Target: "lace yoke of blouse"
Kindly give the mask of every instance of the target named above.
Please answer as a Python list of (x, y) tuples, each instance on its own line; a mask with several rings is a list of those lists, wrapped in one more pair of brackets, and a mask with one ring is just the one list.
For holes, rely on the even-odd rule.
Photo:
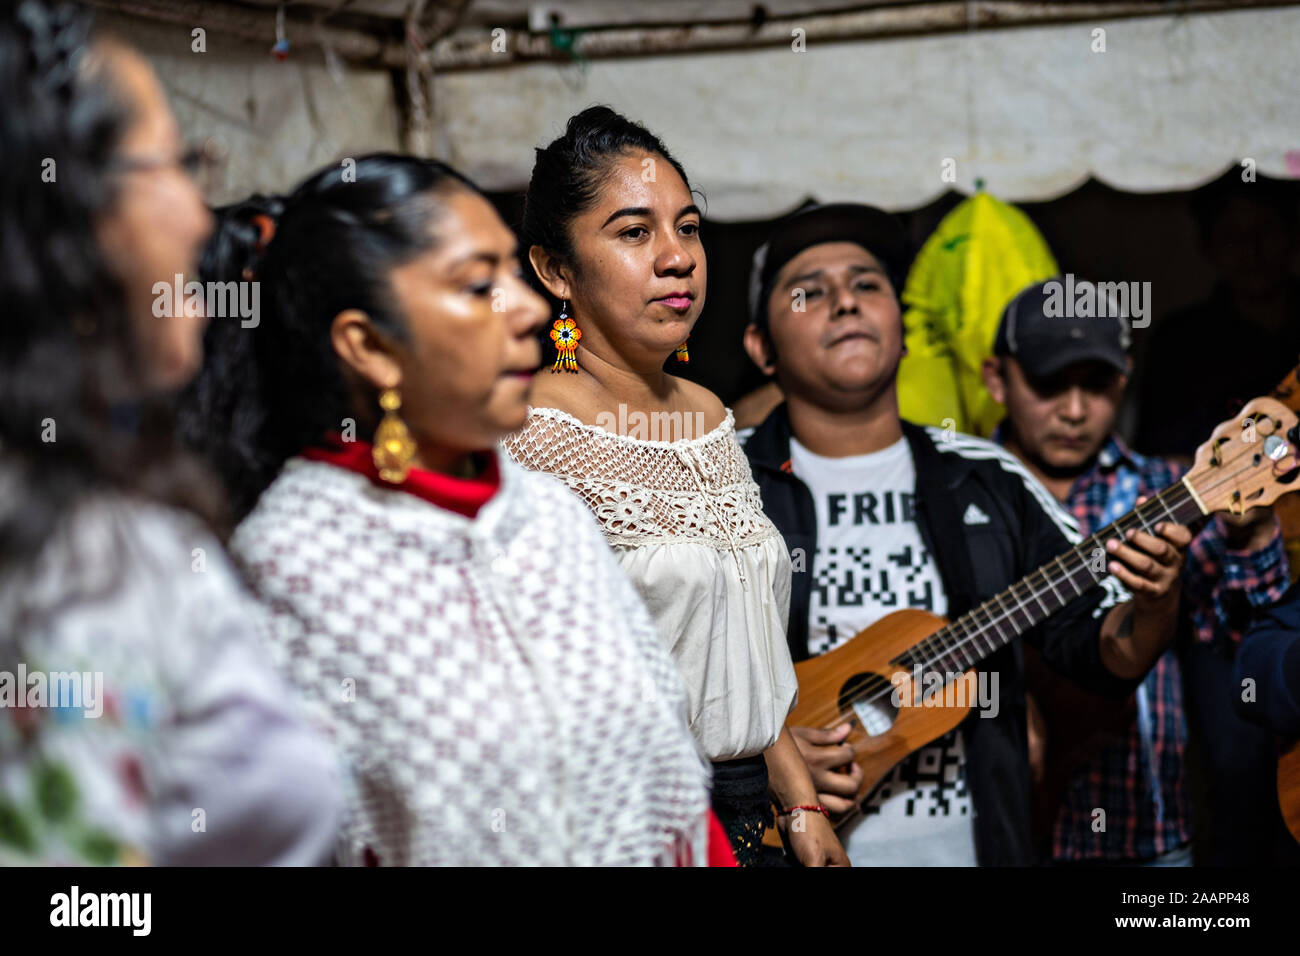
[(533, 408), (526, 426), (503, 442), (508, 453), (527, 468), (556, 475), (585, 500), (598, 519), (609, 544), (628, 547), (694, 541), (734, 553), (778, 536), (776, 528), (763, 512), (759, 489), (735, 436), (734, 417), (729, 408), (723, 423), (699, 438), (669, 442), (624, 437), (553, 408)]

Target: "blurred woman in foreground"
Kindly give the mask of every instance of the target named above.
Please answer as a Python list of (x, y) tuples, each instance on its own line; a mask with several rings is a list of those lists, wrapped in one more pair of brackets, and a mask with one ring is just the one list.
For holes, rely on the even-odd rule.
[(188, 380), (199, 365), (202, 315), (153, 312), (153, 286), (189, 272), (212, 221), (188, 173), (175, 122), (152, 71), (140, 56), (114, 41), (90, 38), (86, 18), (77, 8), (26, 2), (0, 15), (0, 298), (7, 311), (0, 325), (0, 677), (0, 863), (311, 864), (328, 857), (340, 804), (334, 757), (296, 714), (288, 692), (263, 656), (257, 606), (242, 591), (210, 526), (222, 512), (212, 481), (172, 444), (166, 395)]

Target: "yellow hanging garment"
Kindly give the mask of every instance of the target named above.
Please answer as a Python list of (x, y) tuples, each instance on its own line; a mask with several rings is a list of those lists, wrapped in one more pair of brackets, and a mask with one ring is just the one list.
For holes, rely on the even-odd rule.
[(907, 354), (901, 362), (898, 380), (900, 412), (905, 419), (987, 437), (1003, 416), (1005, 409), (988, 395), (979, 372), (983, 360), (990, 355), (1001, 314), (1012, 298), (1028, 285), (1059, 273), (1058, 266), (1042, 237), (1025, 213), (981, 191), (959, 203), (940, 223), (919, 252), (906, 281), (902, 296)]

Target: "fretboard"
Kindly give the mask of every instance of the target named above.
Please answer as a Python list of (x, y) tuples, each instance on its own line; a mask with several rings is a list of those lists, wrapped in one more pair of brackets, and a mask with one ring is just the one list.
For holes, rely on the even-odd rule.
[(1106, 575), (1110, 558), (1104, 542), (1116, 538), (1124, 541), (1129, 530), (1144, 530), (1153, 534), (1155, 526), (1162, 521), (1188, 525), (1204, 513), (1184, 482), (1178, 481), (1111, 524), (1084, 539), (1070, 551), (1058, 557), (958, 618), (900, 656), (893, 663), (906, 669), (934, 670), (947, 674), (961, 673), (1028, 631), (1100, 583)]

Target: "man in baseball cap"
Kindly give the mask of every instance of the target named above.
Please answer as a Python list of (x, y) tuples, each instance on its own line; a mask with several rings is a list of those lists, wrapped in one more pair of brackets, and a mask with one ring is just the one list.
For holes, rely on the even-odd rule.
[[(1113, 427), (1128, 379), (1130, 334), (1127, 317), (1112, 302), (1093, 300), (1096, 307), (1080, 310), (1073, 308), (1075, 297), (1062, 295), (1067, 280), (1056, 277), (1024, 289), (1006, 306), (994, 343), (994, 355), (985, 361), (982, 371), (987, 389), (995, 400), (1008, 407), (1008, 416), (998, 434), (1004, 446), (1023, 459), (1059, 500), (1085, 464), (1097, 455)], [(1070, 279), (1071, 292), (1085, 286)]]
[[(766, 511), (791, 551), (793, 568), (787, 638), (795, 661), (832, 651), (896, 610), (913, 608), (956, 617), (1069, 549), (1072, 528), (1036, 482), (1003, 451), (987, 441), (901, 421), (895, 384), (905, 341), (897, 291), (907, 261), (905, 232), (892, 215), (865, 205), (837, 204), (801, 210), (780, 224), (755, 257), (745, 348), (757, 365), (778, 382), (784, 397), (743, 442)], [(854, 865), (1027, 865), (1036, 862), (1029, 827), (1029, 777), (1018, 649), (1005, 644), (979, 664), (986, 697), (959, 726), (907, 756), (862, 799), (863, 770), (852, 761), (864, 723), (791, 728), (828, 813), (845, 820), (840, 838)], [(1109, 577), (1034, 630), (1032, 637), (1059, 668), (1096, 691), (1123, 694), (1159, 654), (1170, 630), (1167, 592), (1176, 580), (1171, 540), (1155, 534), (1111, 545), (1114, 578), (1142, 589), (1142, 598), (1120, 605), (1128, 595)]]
[(781, 268), (809, 247), (834, 242), (852, 242), (868, 252), (884, 269), (896, 294), (900, 291), (908, 256), (906, 235), (900, 222), (892, 215), (874, 207), (851, 203), (806, 206), (788, 217), (770, 239), (756, 251), (750, 278), (749, 305), (751, 320), (761, 328), (765, 328), (768, 320), (768, 303)]
[[(748, 298), (750, 321), (743, 338), (747, 353), (772, 380), (751, 403), (758, 411), (742, 425), (757, 424), (780, 402), (786, 384), (822, 393), (827, 401), (860, 378), (859, 364), (871, 361), (882, 388), (892, 389), (899, 357), (905, 352), (898, 294), (908, 260), (908, 243), (901, 222), (885, 211), (858, 203), (807, 206), (783, 220), (754, 255)], [(845, 337), (827, 352), (824, 341), (811, 339), (814, 323), (798, 321), (801, 316), (820, 313), (831, 296), (849, 289), (860, 320), (851, 326), (817, 326), (822, 333), (843, 332)], [(779, 356), (773, 321), (789, 332), (789, 355)], [(741, 429), (742, 441), (752, 429)]]
[[(1239, 517), (1217, 515), (1192, 542), (1181, 584), (1178, 633), (1195, 635), (1181, 657), (1171, 648), (1161, 655), (1124, 708), (1082, 694), (1026, 653), (1030, 747), (1045, 739), (1044, 793), (1051, 858), (1058, 863), (1189, 865), (1192, 859), (1192, 816), (1187, 757), (1190, 722), (1210, 773), (1211, 819), (1219, 834), (1213, 844), (1235, 847), (1236, 857), (1217, 856), (1209, 846), (1197, 848), (1198, 862), (1272, 863), (1269, 828), (1283, 833), (1271, 794), (1272, 760), (1259, 761), (1257, 781), (1248, 780), (1249, 752), (1263, 752), (1264, 734), (1231, 712), (1231, 659), (1221, 651), (1239, 640), (1254, 607), (1274, 602), (1289, 584), (1278, 530), (1270, 510), (1254, 509)], [(1007, 416), (993, 436), (1024, 464), (1075, 519), (1083, 535), (1094, 533), (1180, 478), (1183, 469), (1174, 462), (1133, 453), (1113, 430), (1128, 379), (1129, 324), (1122, 310), (1100, 295), (1103, 287), (1068, 277), (1053, 278), (1021, 291), (1006, 308), (983, 377), (992, 398), (1006, 406)], [(1197, 711), (1183, 712), (1184, 684), (1201, 687)], [(1095, 827), (1097, 807), (1106, 810), (1106, 827)], [(1101, 725), (1109, 729), (1107, 738), (1089, 733)]]
[[(845, 243), (867, 256), (891, 289), (890, 295), (897, 301), (909, 259), (908, 243), (903, 227), (895, 217), (875, 207), (852, 203), (810, 204), (786, 218), (772, 236), (754, 255), (748, 291), (749, 330), (746, 334), (746, 348), (757, 364), (767, 369), (759, 354), (772, 358), (772, 339), (768, 334), (769, 308), (776, 290), (786, 311), (799, 311), (806, 308), (808, 289), (801, 286), (775, 288), (783, 269), (808, 249), (831, 243)], [(737, 426), (742, 441), (783, 399), (779, 383), (774, 379), (734, 403)], [(813, 297), (820, 295), (820, 287), (812, 288)]]

